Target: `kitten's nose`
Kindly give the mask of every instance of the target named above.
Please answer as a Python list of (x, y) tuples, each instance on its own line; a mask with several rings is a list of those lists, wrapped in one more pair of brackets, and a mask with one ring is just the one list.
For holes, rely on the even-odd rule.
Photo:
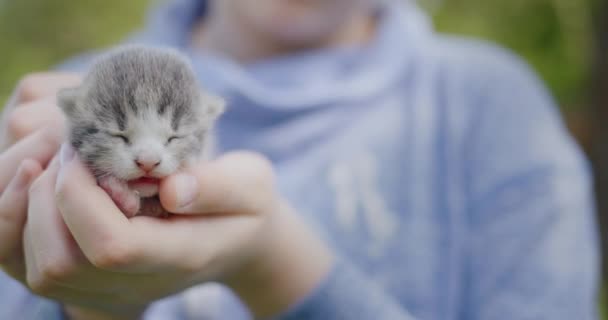
[(161, 160), (157, 158), (141, 158), (141, 157), (134, 160), (135, 164), (141, 169), (147, 172), (151, 171), (152, 170), (158, 166), (161, 162)]

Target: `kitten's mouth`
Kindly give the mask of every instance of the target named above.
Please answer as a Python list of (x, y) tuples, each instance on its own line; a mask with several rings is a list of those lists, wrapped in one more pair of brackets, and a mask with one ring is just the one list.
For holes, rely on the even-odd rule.
[(159, 185), (160, 183), (160, 179), (152, 177), (139, 177), (141, 178), (134, 179), (127, 182), (129, 187), (133, 190), (137, 191), (141, 197), (150, 197), (154, 196), (158, 194)]
[(160, 179), (152, 177), (141, 177), (136, 179), (130, 180), (128, 182), (129, 185), (139, 185), (154, 184), (156, 185), (160, 183)]

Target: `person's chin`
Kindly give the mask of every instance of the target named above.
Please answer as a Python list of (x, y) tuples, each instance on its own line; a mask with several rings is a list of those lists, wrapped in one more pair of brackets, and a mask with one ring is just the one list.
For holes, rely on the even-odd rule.
[(312, 48), (323, 45), (327, 40), (328, 36), (333, 30), (330, 28), (324, 28), (318, 24), (312, 23), (308, 21), (300, 23), (297, 22), (285, 23), (281, 20), (276, 22), (269, 22), (265, 29), (265, 33), (286, 48)]

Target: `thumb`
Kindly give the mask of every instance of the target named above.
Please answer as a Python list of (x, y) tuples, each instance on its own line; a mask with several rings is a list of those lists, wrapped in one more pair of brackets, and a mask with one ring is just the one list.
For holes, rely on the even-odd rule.
[(170, 212), (185, 214), (216, 214), (220, 213), (239, 214), (257, 214), (274, 204), (275, 200), (274, 189), (274, 175), (270, 162), (258, 154), (249, 152), (231, 152), (211, 162), (205, 162), (168, 177), (162, 181), (159, 194), (163, 207)]

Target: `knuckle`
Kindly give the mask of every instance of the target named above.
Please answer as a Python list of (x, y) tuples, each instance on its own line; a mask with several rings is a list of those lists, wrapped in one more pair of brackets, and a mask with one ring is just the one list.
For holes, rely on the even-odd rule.
[(45, 128), (41, 135), (41, 142), (43, 145), (47, 145), (56, 148), (62, 143), (62, 139), (61, 130), (56, 130), (56, 128), (54, 128), (48, 127), (50, 128)]
[(177, 273), (185, 275), (192, 274), (199, 270), (199, 273), (202, 269), (200, 264), (195, 264), (193, 260), (194, 260), (193, 257), (184, 257), (184, 259), (180, 259), (180, 261), (176, 261), (176, 262), (173, 266), (173, 270)]
[(265, 156), (261, 154), (256, 152), (244, 151), (240, 151), (228, 156), (232, 158), (231, 160), (239, 164), (248, 163), (252, 169), (251, 171), (252, 175), (251, 178), (253, 183), (260, 183), (265, 186), (274, 182), (275, 176), (273, 165), (271, 161)]
[(40, 136), (41, 143), (45, 145), (51, 145), (56, 146), (60, 144), (62, 140), (62, 133), (63, 121), (54, 110), (46, 109), (40, 109), (35, 115), (27, 108), (16, 108), (11, 110), (7, 120), (7, 129), (10, 136), (15, 139), (19, 140), (40, 129), (44, 130)]
[(183, 274), (195, 274), (196, 272), (200, 272), (202, 269), (199, 263), (195, 263), (191, 261), (182, 261), (178, 266), (178, 271)]
[(17, 138), (21, 138), (25, 136), (31, 132), (31, 128), (28, 119), (24, 115), (22, 109), (17, 108), (12, 110), (8, 118), (8, 131), (11, 136)]
[(254, 211), (265, 211), (269, 204), (274, 202), (276, 195), (276, 178), (272, 162), (266, 157), (260, 153), (245, 151), (239, 151), (231, 154), (227, 160), (232, 161), (234, 165), (242, 166), (243, 163), (247, 163), (247, 169), (245, 173), (247, 178), (241, 181), (245, 183), (245, 190), (256, 190), (256, 192), (250, 194), (249, 202)]
[(250, 160), (255, 168), (253, 177), (252, 178), (252, 183), (255, 185), (262, 186), (269, 190), (274, 189), (275, 174), (274, 171), (273, 166), (270, 160), (264, 156), (260, 154), (250, 154)]
[(26, 75), (20, 80), (16, 90), (16, 94), (17, 102), (25, 102), (34, 100), (44, 95), (44, 91), (41, 91), (40, 87), (43, 83), (45, 77), (43, 73), (31, 73)]
[(26, 279), (27, 285), (32, 292), (37, 295), (42, 296), (48, 296), (52, 290), (52, 285), (50, 281), (41, 277), (33, 275), (28, 272)]
[(134, 260), (136, 255), (134, 250), (128, 247), (128, 246), (117, 241), (106, 241), (97, 248), (95, 253), (91, 256), (91, 263), (96, 267), (102, 269), (114, 269), (123, 267), (131, 264)]
[(272, 166), (270, 161), (267, 157), (262, 154), (257, 152), (247, 151), (237, 151), (239, 152), (235, 152), (233, 156), (236, 157), (243, 158), (248, 161), (260, 165), (265, 165)]
[(271, 161), (265, 156), (261, 154), (257, 153), (250, 153), (248, 156), (250, 157), (251, 161), (257, 165), (264, 173), (272, 173), (273, 169)]
[(212, 260), (207, 257), (203, 257), (202, 255), (199, 257), (191, 257), (181, 260), (176, 267), (177, 271), (182, 274), (189, 275), (196, 274), (200, 274), (204, 270), (206, 277), (210, 279), (213, 278), (211, 275), (216, 273), (217, 268), (213, 268)]
[(69, 278), (73, 271), (73, 267), (67, 264), (55, 261), (46, 263), (40, 267), (40, 277), (46, 282), (59, 282)]

